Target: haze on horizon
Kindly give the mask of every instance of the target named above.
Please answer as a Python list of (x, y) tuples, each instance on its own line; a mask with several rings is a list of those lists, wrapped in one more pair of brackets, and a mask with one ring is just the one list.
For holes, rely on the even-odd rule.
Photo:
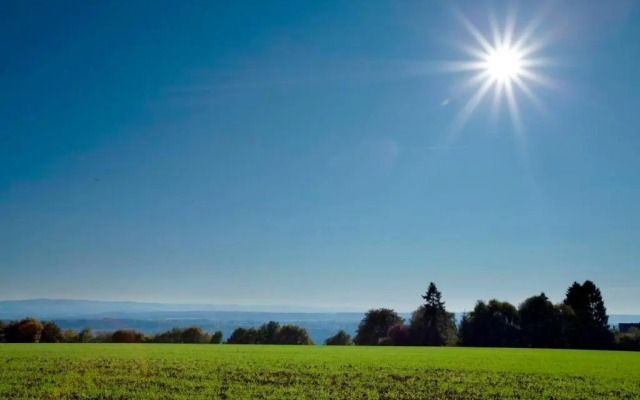
[[(640, 112), (640, 8), (635, 1), (487, 2), (360, 1), (328, 3), (210, 2), (180, 4), (163, 0), (88, 4), (66, 1), (37, 4), (9, 0), (0, 16), (0, 248), (0, 299), (56, 298), (173, 303), (275, 305), (353, 310), (384, 306), (407, 312), (416, 308), (430, 281), (436, 282), (450, 311), (469, 311), (478, 299), (496, 298), (516, 303), (542, 291), (558, 303), (571, 282), (589, 279), (599, 285), (609, 313), (640, 314)], [(476, 31), (493, 42), (492, 12), (502, 37), (512, 14), (514, 38), (526, 36), (528, 26), (536, 26), (525, 42), (536, 48), (524, 58), (511, 49), (483, 48), (488, 60), (472, 56), (483, 50)], [(524, 91), (516, 80), (530, 78)]]

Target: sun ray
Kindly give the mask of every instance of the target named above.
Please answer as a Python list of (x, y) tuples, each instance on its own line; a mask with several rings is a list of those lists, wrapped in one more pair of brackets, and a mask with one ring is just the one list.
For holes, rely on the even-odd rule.
[(524, 129), (520, 115), (518, 106), (517, 101), (514, 94), (512, 82), (510, 81), (505, 83), (505, 90), (507, 99), (507, 103), (509, 107), (512, 120), (514, 127), (515, 132), (522, 145), (524, 145)]
[(542, 20), (541, 16), (537, 16), (529, 22), (516, 41), (513, 45), (514, 48), (519, 49), (526, 43), (528, 42), (533, 35), (540, 24), (541, 24)]
[(524, 81), (519, 77), (514, 77), (513, 81), (518, 87), (533, 103), (537, 105), (541, 103), (540, 102), (536, 95), (535, 95)]
[(489, 77), (486, 71), (480, 71), (471, 76), (466, 78), (462, 81), (457, 83), (454, 87), (452, 91), (452, 97), (456, 97), (462, 94), (462, 93), (466, 93), (473, 89), (477, 90)]
[(475, 86), (476, 86), (488, 80), (490, 77), (488, 72), (484, 70), (480, 72), (465, 80), (463, 84), (463, 87), (469, 88)]
[(480, 103), (484, 98), (489, 90), (490, 90), (494, 83), (493, 79), (489, 78), (490, 79), (486, 79), (482, 85), (476, 92), (467, 102), (463, 108), (458, 114), (455, 119), (454, 124), (454, 128), (452, 131), (452, 136), (454, 136), (463, 129), (468, 119), (475, 110)]
[(535, 53), (548, 45), (551, 39), (550, 37), (540, 37), (533, 41), (529, 42), (526, 46), (522, 45), (518, 51), (525, 57), (529, 56)]
[(491, 111), (491, 115), (493, 120), (497, 120), (500, 113), (501, 107), (502, 102), (501, 101), (502, 93), (504, 88), (504, 84), (498, 81), (494, 89), (494, 95), (492, 101)]
[(520, 75), (522, 77), (551, 89), (557, 89), (557, 84), (552, 80), (547, 77), (541, 75), (531, 71), (527, 70), (523, 70)]
[(447, 97), (452, 98), (456, 98), (460, 96), (464, 93), (468, 93), (470, 89), (478, 88), (488, 77), (486, 71), (479, 71), (474, 74), (456, 83), (451, 90), (451, 94)]
[(501, 48), (502, 46), (502, 38), (500, 34), (500, 31), (496, 16), (494, 12), (490, 10), (489, 15), (489, 22), (493, 38), (493, 44), (492, 48)]
[(516, 9), (512, 6), (509, 10), (506, 23), (505, 25), (505, 29), (503, 41), (503, 47), (508, 48), (512, 48), (512, 42), (515, 28), (516, 18)]
[(461, 49), (470, 56), (470, 60), (446, 63), (447, 71), (472, 73), (469, 77), (462, 82), (462, 88), (475, 88), (475, 90), (454, 119), (452, 137), (462, 130), (471, 116), (490, 92), (491, 118), (497, 118), (504, 102), (508, 111), (514, 131), (520, 142), (524, 145), (524, 126), (521, 109), (516, 94), (521, 93), (541, 112), (545, 111), (542, 102), (532, 89), (533, 84), (553, 89), (557, 87), (555, 82), (537, 71), (538, 68), (553, 65), (554, 59), (538, 57), (538, 52), (550, 42), (551, 36), (540, 37), (536, 33), (542, 22), (542, 17), (538, 16), (529, 21), (522, 31), (516, 29), (517, 15), (517, 8), (513, 5), (507, 11), (503, 27), (499, 24), (495, 14), (489, 9), (489, 34), (485, 35), (477, 26), (457, 10), (456, 15), (475, 43), (474, 45), (460, 45)]
[(543, 67), (554, 66), (559, 64), (558, 59), (549, 57), (544, 57), (546, 58), (540, 57), (542, 58), (528, 59), (522, 59), (521, 64), (525, 69), (533, 67)]
[(477, 71), (483, 69), (485, 63), (481, 61), (451, 61), (449, 62), (443, 62), (438, 64), (436, 67), (450, 72), (463, 71)]
[(464, 51), (471, 57), (475, 58), (476, 59), (484, 59), (488, 53), (475, 47), (466, 44), (462, 44), (461, 43), (460, 48)]
[(525, 94), (538, 110), (540, 112), (544, 114), (548, 114), (546, 109), (540, 100), (524, 81), (520, 77), (516, 77), (513, 81), (520, 90)]
[(482, 47), (485, 51), (489, 52), (493, 49), (492, 45), (488, 42), (484, 35), (465, 17), (460, 13), (458, 13), (458, 16), (467, 30)]

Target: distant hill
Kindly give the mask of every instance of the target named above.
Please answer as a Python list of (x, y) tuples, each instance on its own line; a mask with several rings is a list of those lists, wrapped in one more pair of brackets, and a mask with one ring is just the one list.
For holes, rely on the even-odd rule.
[(149, 334), (165, 331), (173, 327), (186, 327), (196, 325), (208, 331), (222, 330), (227, 338), (236, 327), (256, 327), (268, 321), (274, 321), (299, 325), (305, 328), (316, 343), (320, 344), (329, 336), (341, 329), (354, 333), (364, 312), (330, 312), (326, 309), (295, 307), (190, 304), (174, 304), (69, 300), (31, 299), (23, 300), (0, 301), (0, 320), (18, 319), (30, 316), (43, 320), (54, 320), (62, 329), (90, 327), (95, 331), (111, 331), (124, 328), (136, 329)]
[(143, 315), (157, 317), (164, 314), (168, 317), (176, 317), (179, 312), (183, 317), (188, 313), (195, 313), (191, 317), (202, 317), (202, 313), (219, 312), (313, 313), (338, 312), (329, 308), (320, 308), (272, 305), (194, 304), (150, 303), (138, 302), (120, 302), (85, 300), (55, 299), (27, 299), (25, 300), (0, 300), (0, 319), (8, 319), (23, 318), (27, 315), (42, 319), (66, 318), (114, 316), (119, 316), (135, 314), (139, 317)]

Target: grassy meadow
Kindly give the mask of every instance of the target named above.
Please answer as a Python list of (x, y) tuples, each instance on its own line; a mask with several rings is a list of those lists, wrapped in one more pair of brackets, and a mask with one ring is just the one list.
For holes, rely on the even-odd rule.
[(0, 399), (596, 399), (640, 399), (640, 353), (596, 351), (521, 349), (444, 348), (236, 345), (121, 344), (1, 344), (0, 349)]

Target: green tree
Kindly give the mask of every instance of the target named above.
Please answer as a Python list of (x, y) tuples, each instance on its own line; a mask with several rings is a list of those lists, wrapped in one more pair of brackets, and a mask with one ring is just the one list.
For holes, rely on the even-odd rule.
[(154, 335), (152, 341), (158, 343), (179, 343), (183, 342), (183, 336), (185, 328), (174, 327), (169, 330), (164, 332), (158, 333)]
[(223, 337), (223, 332), (219, 330), (212, 334), (210, 342), (212, 344), (218, 344), (222, 343)]
[(58, 325), (51, 321), (43, 321), (42, 324), (43, 327), (40, 339), (40, 342), (45, 343), (57, 343), (62, 341), (62, 331)]
[[(399, 346), (403, 346), (414, 345), (419, 341), (414, 338), (415, 335), (410, 325), (402, 324), (396, 324), (389, 328), (387, 335), (389, 340), (389, 344)], [(418, 337), (422, 338), (422, 335), (418, 335)], [(421, 327), (421, 323), (418, 323)]]
[(98, 343), (108, 343), (112, 342), (112, 333), (110, 332), (100, 331), (95, 334), (94, 341)]
[(579, 330), (579, 323), (573, 308), (563, 303), (561, 303), (554, 305), (554, 311), (557, 319), (560, 326), (561, 332), (559, 336), (559, 347), (566, 348), (575, 347), (575, 337), (577, 337)]
[(286, 324), (281, 327), (277, 332), (275, 340), (277, 344), (292, 345), (312, 345), (314, 344), (312, 340), (309, 336), (307, 330), (299, 326), (290, 324)]
[(436, 346), (455, 345), (458, 341), (458, 334), (455, 319), (454, 313), (445, 312), (439, 315), (434, 319), (430, 321), (425, 321), (427, 314), (424, 304), (412, 313), (409, 327), (410, 329), (411, 344), (422, 346)]
[(518, 345), (519, 334), (518, 317), (518, 312), (516, 308), (508, 302), (502, 302), (494, 299), (486, 303), (482, 301), (478, 301), (473, 311), (463, 316), (460, 326), (460, 341), (462, 345), (467, 346), (490, 347), (513, 347)]
[(273, 344), (277, 343), (278, 334), (281, 328), (279, 323), (275, 321), (269, 321), (269, 322), (261, 325), (258, 330), (259, 332), (259, 336), (258, 343), (265, 344)]
[(255, 328), (247, 328), (239, 327), (235, 329), (227, 340), (226, 344), (254, 344), (258, 343), (259, 337), (259, 331)]
[(346, 331), (342, 330), (339, 330), (335, 335), (331, 336), (325, 340), (324, 344), (327, 345), (352, 345), (353, 343), (351, 337)]
[(112, 337), (112, 342), (117, 343), (141, 343), (144, 339), (144, 333), (130, 329), (120, 329), (113, 332)]
[(623, 333), (616, 330), (613, 334), (614, 338), (615, 349), (619, 350), (634, 351), (640, 351), (640, 329), (636, 328), (632, 328), (629, 332)]
[(563, 347), (564, 338), (563, 337), (562, 321), (555, 307), (549, 300), (545, 294), (541, 293), (540, 295), (530, 297), (523, 302), (519, 307), (521, 345), (526, 347), (547, 348), (552, 348)]
[(181, 343), (202, 343), (204, 334), (201, 327), (197, 326), (193, 326), (186, 329), (182, 332), (181, 339)]
[(415, 344), (433, 346), (454, 345), (457, 341), (457, 334), (455, 321), (453, 313), (448, 313), (445, 308), (445, 304), (442, 300), (442, 295), (433, 282), (431, 282), (426, 293), (422, 297), (426, 303), (421, 306), (413, 313), (411, 321), (411, 329)]
[(5, 335), (5, 339), (7, 342), (28, 343), (38, 343), (41, 337), (43, 326), (37, 319), (31, 317), (27, 317), (19, 321), (12, 321), (4, 328)]
[(376, 345), (387, 337), (387, 333), (390, 327), (394, 325), (403, 323), (403, 319), (393, 310), (384, 308), (372, 309), (368, 311), (363, 319), (359, 324), (354, 341), (355, 345)]
[(5, 335), (4, 331), (6, 326), (4, 322), (1, 319), (0, 322), (0, 343), (6, 342), (5, 341)]
[(94, 336), (91, 328), (89, 327), (85, 327), (79, 332), (78, 337), (78, 341), (82, 343), (88, 343), (93, 341), (94, 340)]
[(608, 326), (608, 318), (600, 290), (596, 286), (593, 282), (587, 280), (581, 285), (575, 281), (567, 290), (564, 304), (571, 307), (575, 313), (577, 322), (577, 326), (572, 339), (572, 346), (582, 348), (606, 348), (612, 346), (613, 338)]
[(66, 329), (62, 331), (61, 336), (62, 338), (62, 342), (67, 343), (74, 343), (79, 341), (79, 336), (76, 330), (72, 329)]
[(596, 286), (592, 281), (588, 280), (581, 285), (575, 282), (567, 289), (566, 296), (564, 303), (571, 306), (579, 320), (584, 323), (595, 327), (608, 328), (608, 318), (600, 290)]

